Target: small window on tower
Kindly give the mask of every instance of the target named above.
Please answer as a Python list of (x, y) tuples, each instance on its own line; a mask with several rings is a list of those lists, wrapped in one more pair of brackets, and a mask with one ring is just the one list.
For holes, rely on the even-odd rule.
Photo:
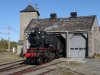
[(28, 20), (32, 19), (30, 18), (32, 17), (28, 17)]

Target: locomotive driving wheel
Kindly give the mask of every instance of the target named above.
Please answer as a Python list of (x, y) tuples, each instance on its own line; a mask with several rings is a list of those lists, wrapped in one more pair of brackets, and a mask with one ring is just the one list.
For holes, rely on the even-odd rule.
[(54, 60), (55, 58), (55, 53), (52, 53), (51, 51), (50, 56), (50, 60)]
[(27, 58), (26, 63), (27, 64), (33, 64), (34, 63), (33, 58)]
[(43, 63), (42, 57), (38, 57), (36, 61), (37, 61), (37, 64), (42, 64), (42, 61)]
[(58, 59), (60, 57), (59, 52), (56, 52), (55, 58)]
[(27, 64), (29, 64), (30, 61), (28, 57), (25, 62)]

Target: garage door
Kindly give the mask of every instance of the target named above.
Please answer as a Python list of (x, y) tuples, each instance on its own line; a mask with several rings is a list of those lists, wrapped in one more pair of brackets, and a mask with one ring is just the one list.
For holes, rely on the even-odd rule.
[(81, 35), (73, 35), (70, 39), (70, 57), (75, 58), (75, 57), (80, 58), (85, 58), (86, 46), (86, 39)]

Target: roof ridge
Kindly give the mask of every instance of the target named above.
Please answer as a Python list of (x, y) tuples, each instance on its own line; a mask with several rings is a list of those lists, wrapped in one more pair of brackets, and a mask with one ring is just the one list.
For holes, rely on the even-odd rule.
[[(91, 15), (89, 16), (78, 16), (75, 18), (83, 18), (92, 17), (96, 17), (96, 15)], [(34, 18), (31, 20), (49, 20), (51, 18), (36, 18), (38, 19)], [(57, 20), (62, 19), (70, 19), (72, 17), (64, 17), (60, 18), (57, 18)]]
[(39, 15), (40, 15), (38, 11), (39, 10), (36, 10), (30, 3), (26, 8), (19, 12), (37, 12), (38, 14)]
[(38, 11), (36, 10), (35, 10), (33, 6), (29, 4), (26, 8), (21, 11), (22, 12), (34, 11)]

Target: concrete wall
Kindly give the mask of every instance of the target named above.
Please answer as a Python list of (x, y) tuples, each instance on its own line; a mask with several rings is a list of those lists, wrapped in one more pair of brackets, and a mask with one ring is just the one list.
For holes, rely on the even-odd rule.
[(88, 57), (93, 57), (94, 53), (94, 36), (92, 32), (88, 32)]

